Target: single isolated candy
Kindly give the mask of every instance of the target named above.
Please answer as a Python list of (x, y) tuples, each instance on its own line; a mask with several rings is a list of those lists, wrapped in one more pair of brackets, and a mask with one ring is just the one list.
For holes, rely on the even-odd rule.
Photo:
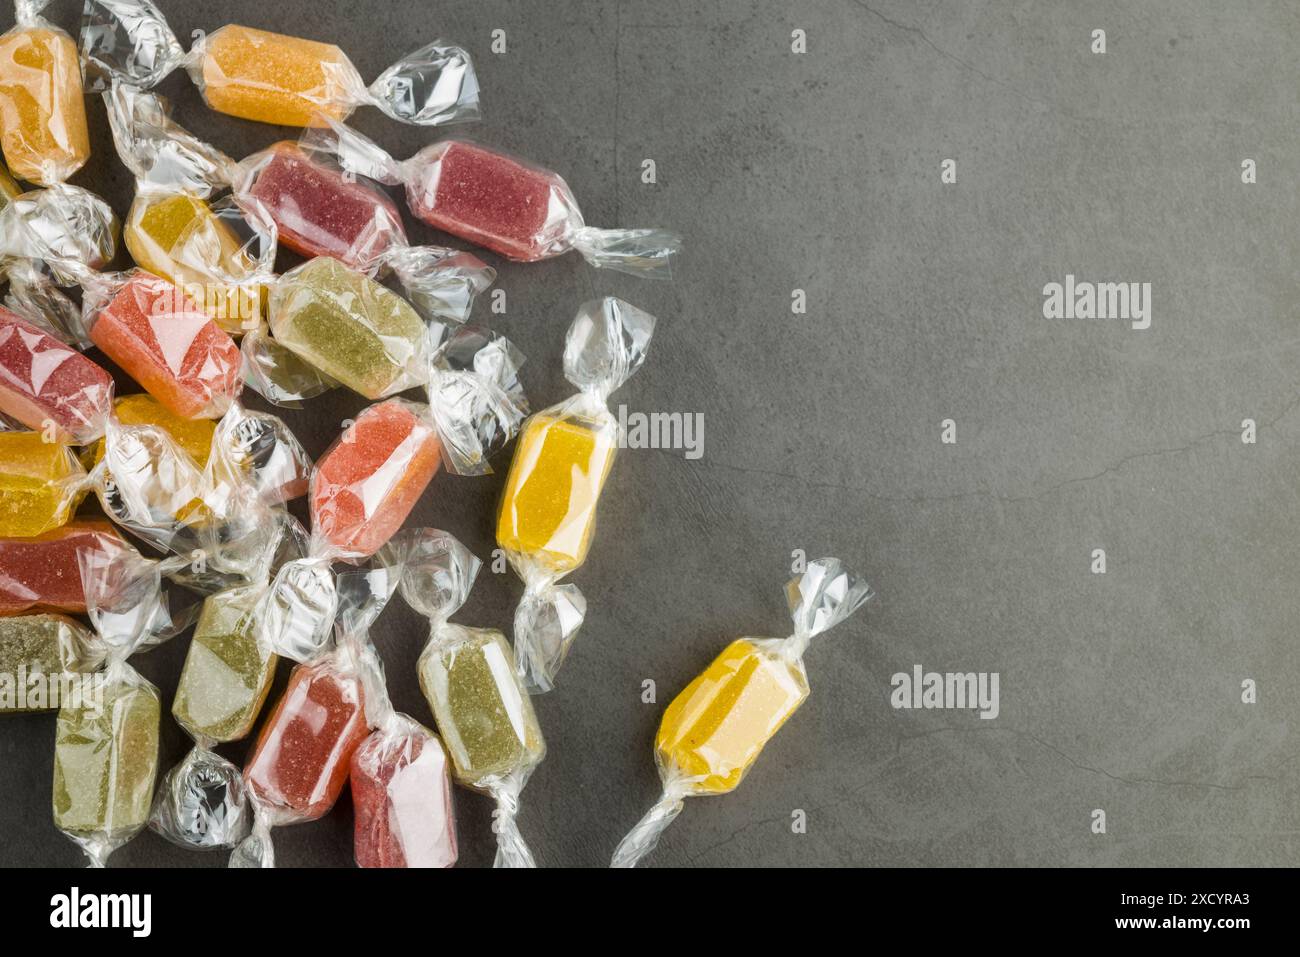
[(373, 732), (352, 755), (350, 778), (355, 820), (354, 848), (357, 865), (364, 868), (443, 868), (452, 866), (457, 859), (457, 844), (447, 757), (435, 734), (414, 722), (395, 720), (393, 729), (381, 728)]
[(365, 269), (378, 260), (389, 247), (408, 245), (399, 210), (390, 197), (376, 188), (315, 161), (294, 142), (277, 143), (251, 162), (251, 181), (242, 194), (261, 204), (278, 228), (279, 242), (305, 257), (330, 256), (354, 268)]
[(424, 320), (404, 299), (362, 273), (333, 258), (322, 255), (285, 274), (274, 287), (270, 299), (270, 324), (275, 340), (325, 374), (370, 399), (377, 399), (417, 384), (427, 335)]
[(360, 678), (339, 671), (330, 660), (296, 666), (283, 696), (261, 730), (253, 755), (245, 770), (245, 782), (257, 802), (274, 816), (281, 816), (296, 821), (315, 820), (327, 813), (339, 796), (347, 780), (352, 754), (368, 734)]
[(70, 36), (37, 17), (49, 0), (22, 0), (18, 4), (18, 25), (0, 37), (0, 146), (10, 169), (18, 178), (45, 186), (65, 181), (89, 160), (90, 150), (79, 57), (76, 44)]
[(621, 300), (609, 297), (583, 304), (569, 329), (564, 352), (564, 375), (579, 390), (574, 396), (533, 416), (523, 426), (498, 513), (497, 541), (526, 588), (515, 615), (514, 644), (517, 666), (531, 692), (550, 691), (585, 616), (586, 602), (576, 585), (559, 582), (585, 562), (593, 536), (599, 499), (622, 439), (622, 423), (609, 407), (609, 397), (643, 364), (656, 322), (654, 317)]
[(253, 587), (229, 589), (209, 596), (205, 600), (180, 677), (172, 709), (174, 718), (192, 737), (201, 742), (221, 743), (242, 739), (250, 733), (269, 691), (278, 658), (259, 642), (254, 608), (261, 589)]
[(60, 707), (60, 702), (51, 696), (49, 685), (44, 682), (30, 683), (26, 676), (37, 674), (49, 676), (90, 671), (100, 662), (93, 649), (93, 634), (76, 620), (57, 614), (35, 614), (0, 618), (0, 713), (44, 710)]
[(319, 462), (311, 480), (310, 497), (313, 528), (344, 554), (365, 557), (377, 551), (400, 527), (441, 465), (441, 444), (434, 429), (411, 404), (393, 398), (363, 411)]
[(21, 614), (36, 608), (83, 614), (87, 609), (85, 592), (78, 565), (78, 553), (95, 550), (111, 555), (131, 548), (108, 522), (100, 520), (80, 520), (31, 538), (0, 539), (0, 615)]
[(170, 411), (184, 418), (219, 417), (237, 395), (240, 388), (240, 348), (195, 303), (172, 283), (143, 271), (135, 271), (90, 321), (89, 338)]
[(730, 643), (708, 668), (693, 681), (667, 706), (656, 738), (655, 757), (663, 786), (660, 798), (618, 846), (611, 866), (633, 867), (654, 848), (662, 831), (679, 815), (686, 797), (725, 794), (735, 789), (766, 744), (808, 696), (809, 688), (803, 657), (811, 640), (849, 617), (872, 596), (869, 585), (845, 567), (837, 558), (809, 562), (804, 572), (787, 584), (787, 599), (795, 629), (788, 638), (742, 638)]
[(111, 408), (114, 381), (106, 371), (72, 347), (0, 306), (0, 410), (34, 431), (41, 432), (51, 423), (58, 439), (79, 445), (88, 444), (100, 435)]
[(84, 473), (69, 446), (56, 442), (45, 442), (41, 434), (33, 432), (0, 432), (0, 538), (31, 538), (65, 525), (85, 493)]

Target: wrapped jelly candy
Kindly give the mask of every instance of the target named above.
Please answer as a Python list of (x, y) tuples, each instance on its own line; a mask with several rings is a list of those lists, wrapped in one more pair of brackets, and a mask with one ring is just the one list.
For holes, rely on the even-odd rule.
[(77, 284), (77, 276), (63, 266), (70, 264), (86, 269), (101, 269), (115, 257), (118, 221), (111, 207), (103, 200), (87, 190), (67, 184), (58, 184), (44, 189), (29, 191), (15, 197), (7, 204), (0, 204), (0, 256), (11, 281), (34, 283), (39, 280), (29, 272), (15, 272), (12, 260), (22, 260), (39, 276), (49, 272), (55, 282), (66, 286)]
[(680, 693), (666, 709), (656, 739), (655, 759), (664, 786), (661, 798), (618, 846), (611, 865), (615, 867), (633, 867), (656, 846), (659, 836), (681, 811), (685, 797), (722, 794), (734, 790), (768, 741), (809, 695), (803, 656), (811, 640), (842, 622), (872, 596), (869, 586), (836, 559), (828, 558), (809, 563), (805, 571), (786, 585), (795, 631), (789, 638), (740, 638), (728, 646), (712, 664)]
[(576, 586), (557, 583), (584, 563), (593, 536), (598, 500), (622, 439), (620, 421), (607, 407), (607, 398), (641, 366), (654, 330), (655, 318), (619, 299), (608, 297), (582, 305), (568, 333), (564, 355), (565, 375), (581, 391), (567, 401), (535, 414), (523, 425), (505, 487), (497, 521), (497, 541), (527, 588), (515, 615), (515, 653), (519, 670), (532, 691), (549, 690), (585, 615), (586, 601)]
[(375, 686), (369, 675), (380, 667), (366, 632), (386, 604), (394, 587), (393, 576), (382, 568), (341, 572), (337, 582), (337, 613), (334, 642), (295, 667), (285, 691), (262, 728), (244, 771), (244, 783), (255, 812), (252, 833), (237, 846), (230, 860), (231, 867), (274, 867), (270, 828), (319, 819), (331, 809), (345, 786), (354, 752), (369, 735), (366, 711), (366, 685)]
[(235, 402), (215, 426), (205, 462), (201, 464), (158, 424), (128, 425), (110, 421), (102, 457), (95, 465), (90, 480), (105, 511), (116, 523), (164, 550), (181, 556), (202, 556), (202, 573), (226, 587), (254, 576), (263, 560), (265, 535), (282, 531), (276, 507), (306, 492), (312, 461), (282, 420), (273, 415), (249, 410)]
[(75, 40), (40, 16), (50, 0), (15, 0), (15, 27), (0, 37), (0, 146), (10, 170), (20, 179), (47, 186), (65, 181), (88, 161), (90, 150), (80, 66)]
[(117, 83), (104, 96), (118, 155), (136, 178), (136, 194), (124, 228), (125, 244), (140, 267), (182, 288), (225, 331), (237, 335), (257, 327), (260, 319), (264, 285), (271, 278), (276, 246), (275, 224), (255, 205), (238, 206), (230, 197), (214, 203), (211, 198), (231, 182), (238, 168), (232, 160), (172, 122), (164, 99)]
[(61, 704), (56, 727), (53, 785), (54, 824), (82, 848), (94, 866), (103, 866), (111, 852), (133, 838), (146, 824), (154, 790), (158, 760), (160, 702), (158, 690), (127, 663), (129, 656), (177, 633), (189, 624), (186, 616), (175, 617), (161, 593), (162, 574), (167, 566), (132, 555), (83, 551), (79, 555), (88, 611), (96, 632), (92, 642), (105, 659), (103, 670), (96, 673), (92, 689)]
[[(164, 431), (201, 469), (208, 463), (217, 424), (212, 419), (188, 419), (177, 415), (147, 393), (138, 393), (117, 398), (113, 404), (113, 413), (118, 423), (127, 426), (154, 426)], [(94, 446), (92, 465), (104, 459), (104, 442), (101, 438)]]
[(363, 674), (365, 707), (369, 724), (374, 729), (353, 754), (349, 774), (354, 810), (354, 855), (359, 868), (443, 868), (452, 866), (457, 858), (457, 841), (447, 753), (434, 733), (409, 717), (394, 710), (385, 685), (382, 666), (377, 656), (368, 656)]
[(587, 226), (567, 183), (559, 175), (493, 149), (463, 139), (445, 140), (432, 144), (407, 161), (396, 161), (366, 137), (334, 121), (328, 127), (307, 132), (303, 141), (320, 154), (333, 155), (344, 168), (387, 185), (403, 185), (411, 212), (428, 224), (516, 261), (531, 262), (552, 258), (576, 250), (592, 265), (650, 278), (671, 278), (671, 260), (681, 247), (678, 235), (656, 229), (603, 229)]
[(65, 525), (87, 491), (86, 474), (70, 446), (56, 441), (49, 441), (40, 433), (24, 431), (0, 431), (0, 538), (33, 538)]
[(496, 867), (531, 867), (536, 865), (517, 825), (519, 798), (529, 776), (545, 755), (546, 746), (530, 700), (512, 666), (510, 648), (501, 632), (452, 624), (448, 620), (465, 603), (482, 563), (450, 534), (432, 529), (415, 529), (404, 532), (385, 549), (384, 560), (400, 574), (402, 596), (412, 608), (430, 619), (430, 636), (418, 663), (420, 683), (452, 761), (455, 778), (462, 785), (490, 795), (497, 804), (493, 827), (498, 839)]
[(94, 549), (109, 555), (133, 549), (107, 521), (83, 519), (30, 538), (0, 538), (0, 616), (23, 614), (36, 609), (83, 614), (87, 609), (78, 563), (78, 553)]
[(150, 89), (176, 68), (184, 66), (212, 109), (237, 117), (286, 126), (306, 126), (322, 122), (318, 115), (341, 120), (360, 105), (373, 105), (397, 121), (422, 125), (438, 125), (478, 119), (479, 88), (468, 52), (438, 40), (400, 60), (367, 87), (349, 58), (337, 46), (231, 24), (201, 38), (187, 55), (151, 0), (88, 0), (82, 33), (82, 50), (88, 76), (98, 89), (107, 80), (116, 79), (142, 89)]
[(373, 554), (397, 531), (443, 462), (456, 474), (475, 475), (490, 472), (489, 457), (513, 437), (528, 408), (516, 373), (523, 359), (507, 340), (472, 326), (454, 329), (434, 352), (429, 365), (428, 405), (393, 398), (372, 406), (358, 415), (320, 460), (312, 477), (309, 498), (314, 533), (326, 540), (340, 557), (364, 557)]
[(237, 584), (206, 596), (178, 682), (171, 714), (196, 744), (179, 765), (167, 773), (155, 799), (149, 827), (181, 846), (202, 849), (236, 846), (248, 833), (253, 817), (240, 769), (214, 751), (215, 745), (244, 739), (251, 732), (270, 689), (278, 659), (258, 624), (260, 603), (277, 559), (282, 556), (281, 538), (299, 541), (305, 537), (290, 516), (280, 512), (273, 523), (253, 532), (261, 542), (259, 558), (247, 565)]
[(276, 224), (280, 243), (305, 257), (330, 256), (354, 268), (367, 271), (391, 246), (409, 246), (399, 210), (390, 197), (380, 189), (321, 160), (309, 150), (293, 142), (281, 142), (243, 161), (236, 189), (236, 197), (246, 204), (260, 203)]
[(49, 429), (51, 437), (79, 445), (88, 444), (101, 434), (105, 419), (110, 415), (114, 384), (112, 378), (104, 369), (46, 330), (0, 307), (0, 412), (39, 433)]
[(60, 614), (42, 613), (0, 619), (0, 714), (46, 710), (60, 707), (59, 697), (64, 686), (52, 680), (56, 676), (94, 671), (102, 662), (102, 651), (97, 646), (90, 631), (80, 622)]

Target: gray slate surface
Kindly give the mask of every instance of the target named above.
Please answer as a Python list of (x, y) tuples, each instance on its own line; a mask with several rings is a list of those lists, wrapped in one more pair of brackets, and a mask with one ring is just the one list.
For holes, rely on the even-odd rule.
[[(628, 451), (608, 487), (589, 564), (573, 577), (590, 597), (591, 616), (556, 690), (537, 703), (551, 752), (524, 794), (522, 826), (542, 865), (600, 866), (659, 790), (650, 747), (663, 705), (735, 635), (786, 633), (783, 587), (794, 548), (841, 557), (870, 576), (881, 597), (808, 654), (813, 693), (735, 794), (691, 802), (652, 860), (655, 865), (1293, 865), (1300, 860), (1300, 793), (1291, 724), (1297, 712), (1297, 369), (1297, 10), (1288, 2), (997, 3), (993, 2), (547, 2), (164, 2), (178, 34), (235, 22), (341, 43), (367, 77), (435, 34), (455, 39), (476, 55), (486, 119), (472, 134), (564, 173), (593, 224), (673, 227), (689, 246), (673, 286), (596, 273), (574, 256), (538, 265), (498, 264), (510, 311), (492, 320), (529, 355), (523, 379), (536, 408), (566, 397), (559, 352), (574, 307), (590, 296), (616, 293), (662, 317), (649, 362), (617, 398), (634, 410), (703, 412), (706, 453)], [(39, 714), (0, 721), (0, 865), (78, 865), (81, 855), (49, 822), (54, 717)], [(1153, 283), (1153, 328), (1042, 319), (1042, 286), (1066, 275)], [(925, 668), (1001, 673), (1001, 716), (892, 710), (888, 698), (891, 673)], [(440, 476), (410, 521), (447, 528), (487, 556), (502, 474), (481, 480)], [(182, 123), (238, 158), (294, 134), (209, 112), (185, 75), (164, 84)], [(414, 675), (424, 623), (397, 603), (376, 629), (398, 707), (429, 721)], [(282, 864), (333, 867), (352, 863), (348, 800), (325, 820), (276, 833)], [(75, 179), (127, 211), (133, 187), (93, 103), (94, 161)], [(365, 401), (339, 392), (286, 417), (317, 455)], [(459, 621), (508, 629), (519, 581), (486, 573)], [(463, 865), (491, 863), (488, 799), (457, 792)], [(114, 856), (114, 865), (221, 866), (226, 856), (190, 854), (146, 833)], [(409, 155), (435, 135), (363, 109), (354, 123), (397, 155)], [(188, 638), (137, 659), (169, 702)], [(179, 761), (189, 741), (165, 719), (163, 766)], [(74, 28), (78, 4), (59, 0), (51, 17)], [(791, 289), (808, 290), (808, 315), (790, 315)], [(1242, 679), (1259, 681), (1259, 704), (1239, 703)], [(940, 420), (958, 421), (957, 445), (939, 443)], [(957, 159), (958, 184), (940, 185), (942, 159)], [(1258, 444), (1239, 441), (1242, 418), (1259, 421)], [(1107, 549), (1108, 573), (1089, 573), (1092, 548)], [(488, 51), (493, 28), (507, 30), (508, 55)], [(640, 184), (640, 162), (656, 159), (659, 184)], [(1092, 809), (1107, 810), (1108, 834), (1089, 833)], [(1241, 184), (1239, 163), (1257, 160), (1259, 184)], [(808, 54), (790, 54), (793, 28), (808, 31)], [(1092, 29), (1107, 30), (1108, 53), (1088, 52)], [(642, 679), (658, 682), (659, 704), (640, 703)], [(791, 834), (791, 810), (808, 811), (808, 834)], [(449, 241), (419, 226), (416, 240)]]

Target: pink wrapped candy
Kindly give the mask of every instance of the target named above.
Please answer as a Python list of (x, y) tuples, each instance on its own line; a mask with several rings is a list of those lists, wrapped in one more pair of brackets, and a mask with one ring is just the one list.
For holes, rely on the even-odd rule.
[(352, 755), (351, 783), (355, 820), (354, 848), (357, 865), (364, 868), (446, 868), (457, 861), (457, 844), (447, 756), (438, 738), (428, 729), (395, 713), (391, 721), (393, 727), (376, 730)]
[(87, 603), (78, 560), (79, 553), (97, 551), (111, 560), (119, 553), (134, 551), (108, 522), (96, 520), (77, 521), (32, 538), (18, 539), (0, 539), (0, 615), (24, 614), (34, 609), (79, 613), (87, 612)]
[(105, 421), (112, 412), (113, 380), (105, 370), (70, 346), (4, 308), (0, 308), (0, 410), (34, 431), (44, 431), (47, 422), (55, 426), (55, 440), (80, 445), (89, 444), (102, 433)]

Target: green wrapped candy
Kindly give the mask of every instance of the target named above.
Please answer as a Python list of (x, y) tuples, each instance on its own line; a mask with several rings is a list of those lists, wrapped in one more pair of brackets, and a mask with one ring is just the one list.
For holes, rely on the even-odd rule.
[(423, 319), (404, 299), (373, 280), (332, 258), (318, 257), (284, 275), (271, 292), (270, 321), (274, 339), (324, 374), (372, 400), (415, 386), (421, 381), (426, 329)]
[(56, 729), (53, 798), (54, 824), (81, 843), (108, 850), (125, 842), (148, 822), (159, 760), (160, 695), (155, 687), (124, 663), (116, 663), (101, 677), (102, 701), (82, 702), (80, 706), (65, 705), (59, 712)]
[(36, 614), (23, 616), (0, 618), (0, 713), (46, 710), (59, 707), (58, 695), (47, 680), (29, 681), (30, 676), (90, 671), (99, 663), (93, 648), (91, 631), (75, 620), (60, 614)]
[(277, 658), (257, 640), (253, 610), (261, 588), (233, 588), (210, 596), (205, 600), (181, 674), (172, 709), (174, 718), (197, 741), (215, 743), (239, 740), (250, 733), (271, 686)]
[(486, 782), (535, 766), (545, 755), (545, 744), (530, 701), (516, 676), (511, 649), (499, 631), (444, 625), (422, 654), (418, 666), (421, 687), (433, 711), (444, 742), (452, 758), (457, 779), (468, 786), (484, 787)]

